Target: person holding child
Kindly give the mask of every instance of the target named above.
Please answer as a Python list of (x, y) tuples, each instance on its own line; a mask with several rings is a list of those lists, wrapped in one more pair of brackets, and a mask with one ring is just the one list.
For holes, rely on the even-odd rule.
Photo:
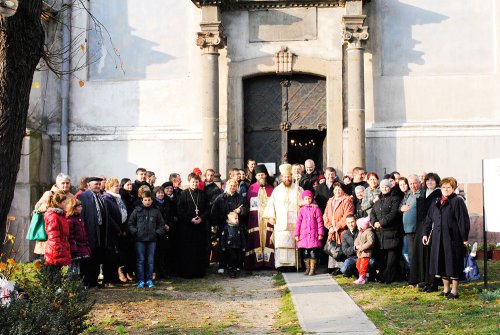
[(137, 274), (138, 288), (150, 287), (154, 286), (153, 280), (154, 263), (154, 259), (157, 237), (165, 234), (165, 226), (163, 218), (160, 211), (153, 206), (153, 199), (150, 191), (144, 191), (142, 195), (142, 206), (137, 207), (129, 218), (128, 225), (129, 230), (132, 236), (135, 240), (135, 245), (137, 261)]
[(227, 222), (221, 235), (221, 249), (224, 254), (224, 258), (227, 263), (227, 267), (231, 278), (235, 278), (241, 269), (243, 262), (243, 254), (246, 249), (246, 242), (245, 227), (239, 224), (239, 215), (235, 212), (231, 212), (227, 214)]
[(365, 217), (357, 220), (356, 223), (359, 229), (359, 233), (354, 243), (354, 248), (356, 251), (357, 256), (356, 267), (359, 274), (359, 278), (353, 284), (365, 284), (367, 281), (368, 275), (368, 269), (372, 255), (372, 251), (375, 245), (375, 234), (370, 226), (370, 217)]
[(294, 234), (297, 246), (301, 252), (306, 268), (304, 275), (309, 275), (311, 276), (316, 274), (316, 265), (318, 260), (319, 260), (324, 230), (323, 229), (323, 222), (321, 210), (316, 203), (313, 203), (313, 194), (311, 190), (307, 190), (302, 193), (303, 205), (300, 209), (297, 218)]

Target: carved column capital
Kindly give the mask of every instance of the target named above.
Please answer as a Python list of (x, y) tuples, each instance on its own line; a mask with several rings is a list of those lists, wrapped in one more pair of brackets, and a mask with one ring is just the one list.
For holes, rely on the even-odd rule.
[(351, 15), (343, 17), (343, 42), (350, 47), (354, 47), (361, 48), (363, 42), (369, 39), (368, 26), (362, 26), (367, 15)]
[(225, 37), (222, 34), (223, 28), (219, 21), (215, 23), (204, 23), (200, 24), (202, 31), (197, 33), (196, 45), (202, 49), (202, 54), (219, 54), (218, 52), (220, 48), (224, 48), (226, 41)]

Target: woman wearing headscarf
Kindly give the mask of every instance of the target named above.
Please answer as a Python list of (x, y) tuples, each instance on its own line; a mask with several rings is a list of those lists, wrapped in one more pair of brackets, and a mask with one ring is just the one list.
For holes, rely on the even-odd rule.
[[(328, 237), (327, 241), (335, 240), (338, 245), (341, 245), (342, 241), (341, 237), (347, 231), (346, 216), (354, 214), (354, 205), (351, 197), (347, 195), (348, 187), (338, 182), (333, 184), (333, 196), (328, 200), (323, 218), (325, 228), (328, 228)], [(340, 273), (340, 268), (343, 263), (337, 261), (330, 256), (328, 263), (328, 269), (335, 275)]]
[(387, 179), (383, 179), (380, 183), (380, 189), (381, 193), (378, 201), (374, 204), (370, 215), (370, 219), (375, 229), (379, 244), (379, 249), (377, 253), (377, 267), (379, 271), (379, 281), (388, 284), (396, 280), (401, 273), (399, 262), (401, 258), (401, 248), (403, 232), (401, 216), (399, 209), (400, 199), (398, 195), (391, 191), (391, 182)]
[(444, 287), (439, 296), (443, 296), (449, 299), (456, 299), (459, 297), (458, 292), (458, 280), (464, 269), (464, 264), (465, 248), (468, 244), (468, 238), (470, 227), (469, 215), (464, 200), (453, 192), (457, 187), (457, 183), (456, 179), (452, 177), (442, 179), (440, 183), (442, 195), (441, 199), (431, 205), (427, 216), (424, 222), (424, 234), (422, 240), (423, 245), (431, 244), (430, 255), (429, 274), (442, 279)]

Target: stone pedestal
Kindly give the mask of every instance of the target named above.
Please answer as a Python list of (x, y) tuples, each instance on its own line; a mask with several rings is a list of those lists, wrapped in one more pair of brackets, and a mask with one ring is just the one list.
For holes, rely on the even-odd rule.
[(41, 196), (43, 189), (50, 184), (50, 151), (51, 145), (49, 136), (43, 134), (39, 132), (27, 130), (27, 135), (23, 138), (22, 154), (20, 162), (20, 167), (17, 178), (14, 196), (9, 213), (9, 216), (13, 218), (7, 227), (7, 233), (14, 236), (14, 245), (9, 243), (6, 247), (6, 252), (18, 262), (26, 262), (33, 259), (34, 242), (25, 239), (34, 206)]

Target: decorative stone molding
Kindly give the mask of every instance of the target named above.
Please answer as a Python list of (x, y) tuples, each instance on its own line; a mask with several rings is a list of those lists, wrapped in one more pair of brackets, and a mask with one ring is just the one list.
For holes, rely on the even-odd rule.
[[(199, 8), (206, 6), (218, 6), (222, 9), (227, 11), (234, 10), (262, 9), (279, 8), (290, 8), (311, 7), (322, 8), (345, 7), (346, 3), (350, 1), (361, 1), (359, 0), (190, 0)], [(365, 3), (370, 2), (370, 0), (361, 0)]]
[(351, 47), (362, 47), (362, 43), (369, 38), (368, 26), (362, 26), (367, 15), (354, 15), (350, 16), (343, 16), (343, 42)]
[(283, 46), (279, 52), (275, 53), (273, 58), (275, 63), (276, 69), (276, 73), (281, 74), (285, 74), (290, 73), (292, 72), (293, 58), (295, 55), (285, 46)]
[(218, 49), (225, 47), (225, 38), (220, 31), (206, 31), (204, 32), (198, 32), (197, 34), (198, 36), (196, 40), (196, 45), (199, 46), (203, 54), (218, 54)]

